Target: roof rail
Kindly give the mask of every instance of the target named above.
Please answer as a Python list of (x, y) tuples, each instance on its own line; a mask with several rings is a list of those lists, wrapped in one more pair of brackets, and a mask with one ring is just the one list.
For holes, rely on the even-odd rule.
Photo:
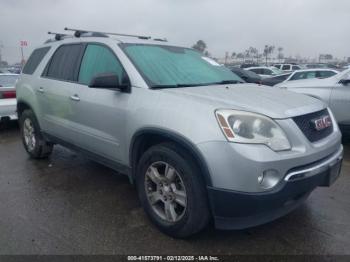
[(74, 37), (71, 35), (65, 34), (52, 32), (48, 32), (49, 35), (53, 35), (55, 36), (54, 39), (49, 39), (44, 43), (47, 43), (55, 41), (59, 41), (69, 37)]
[(135, 37), (141, 39), (145, 39), (147, 40), (152, 38), (150, 36), (134, 35), (127, 34), (115, 33), (102, 32), (87, 30), (75, 29), (67, 28), (67, 27), (63, 30), (68, 31), (72, 31), (76, 32), (74, 34), (75, 37), (80, 37), (84, 35), (82, 34), (91, 34), (91, 37), (94, 33), (97, 37), (97, 35), (114, 35), (118, 36)]

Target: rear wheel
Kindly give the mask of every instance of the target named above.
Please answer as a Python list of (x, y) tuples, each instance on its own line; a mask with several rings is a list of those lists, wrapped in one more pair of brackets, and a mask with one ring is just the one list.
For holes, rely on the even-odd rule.
[(205, 186), (200, 176), (200, 172), (189, 154), (184, 150), (174, 144), (167, 143), (155, 146), (146, 151), (139, 162), (137, 174), (137, 186), (141, 202), (146, 212), (153, 223), (163, 232), (171, 236), (181, 238), (190, 236), (202, 230), (209, 223), (209, 211), (206, 193)]
[(52, 152), (53, 148), (53, 144), (45, 140), (41, 132), (40, 128), (33, 111), (29, 110), (25, 110), (21, 115), (20, 120), (20, 124), (22, 140), (24, 146), (29, 155), (33, 158), (38, 159), (47, 158)]

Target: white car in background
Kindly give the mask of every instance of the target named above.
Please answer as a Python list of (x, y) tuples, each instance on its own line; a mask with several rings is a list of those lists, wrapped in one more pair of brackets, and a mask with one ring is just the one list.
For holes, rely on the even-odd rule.
[(292, 73), (284, 82), (299, 80), (312, 79), (316, 78), (321, 79), (328, 78), (333, 76), (339, 73), (339, 71), (331, 69), (305, 69), (303, 70), (298, 70)]
[(0, 121), (7, 120), (16, 120), (17, 118), (16, 107), (17, 103), (16, 98), (16, 93), (15, 84), (20, 75), (16, 74), (0, 74)]
[(316, 79), (318, 78), (311, 79), (290, 81), (281, 83), (275, 86), (277, 87), (304, 94), (317, 98), (324, 101), (330, 107), (334, 114), (337, 121), (341, 127), (343, 131), (350, 132), (350, 69), (339, 73), (331, 77), (322, 79)]
[(305, 70), (299, 70), (294, 72), (286, 73), (272, 77), (268, 78), (264, 78), (261, 82), (262, 85), (273, 86), (274, 86), (283, 82), (293, 81), (305, 79), (320, 78), (326, 78), (331, 77), (339, 73), (340, 72), (335, 70), (329, 69), (307, 69)]
[(293, 64), (276, 64), (273, 66), (285, 72), (292, 72), (297, 70), (301, 70), (302, 68), (301, 66)]
[(279, 69), (275, 67), (262, 66), (260, 67), (252, 67), (246, 68), (244, 69), (253, 72), (257, 74), (263, 78), (273, 77), (274, 76), (282, 74), (284, 72)]

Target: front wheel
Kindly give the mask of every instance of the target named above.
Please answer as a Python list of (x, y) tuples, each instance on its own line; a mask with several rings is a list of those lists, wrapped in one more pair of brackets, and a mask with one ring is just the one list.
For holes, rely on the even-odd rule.
[(53, 144), (45, 140), (42, 134), (37, 120), (32, 110), (25, 110), (21, 115), (20, 120), (20, 124), (22, 140), (24, 146), (28, 154), (33, 158), (38, 159), (47, 158), (52, 152), (53, 148)]
[(209, 210), (205, 186), (200, 176), (200, 172), (191, 157), (186, 151), (174, 144), (168, 143), (155, 146), (146, 151), (139, 162), (137, 173), (137, 186), (141, 202), (147, 214), (153, 223), (163, 232), (173, 237), (184, 238), (192, 235), (202, 230), (209, 223)]

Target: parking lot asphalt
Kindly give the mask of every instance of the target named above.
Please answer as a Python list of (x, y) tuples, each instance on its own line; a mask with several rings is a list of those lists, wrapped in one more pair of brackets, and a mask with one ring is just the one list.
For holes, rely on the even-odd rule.
[(210, 227), (198, 235), (188, 240), (176, 240), (164, 235), (154, 228), (145, 215), (138, 200), (135, 188), (129, 184), (128, 179), (107, 168), (85, 158), (81, 155), (57, 145), (50, 159), (38, 161), (29, 159), (22, 146), (17, 125), (13, 123), (0, 129), (0, 254), (133, 254), (163, 255), (204, 254), (219, 255), (242, 254), (324, 254), (331, 255), (350, 254), (350, 143), (345, 144), (345, 159), (341, 176), (331, 188), (318, 188), (302, 206), (287, 216), (265, 225), (242, 231), (219, 231)]

